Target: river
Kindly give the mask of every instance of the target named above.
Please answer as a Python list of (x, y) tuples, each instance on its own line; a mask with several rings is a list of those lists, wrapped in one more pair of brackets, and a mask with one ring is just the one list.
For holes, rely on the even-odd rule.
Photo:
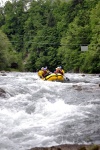
[(44, 81), (38, 78), (37, 73), (26, 72), (20, 73), (22, 72), (9, 72), (4, 76), (0, 75), (0, 89), (4, 90), (0, 97), (0, 150), (25, 150), (34, 147), (43, 147), (56, 145), (63, 144), (89, 144), (93, 143), (96, 144), (100, 144), (100, 79), (99, 75), (91, 75), (87, 74), (83, 75), (82, 74), (66, 73), (65, 76), (69, 78), (70, 82), (63, 83), (57, 82)]

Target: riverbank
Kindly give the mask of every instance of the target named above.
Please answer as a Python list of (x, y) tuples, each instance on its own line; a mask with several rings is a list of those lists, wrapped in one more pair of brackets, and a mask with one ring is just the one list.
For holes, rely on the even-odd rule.
[(85, 145), (71, 144), (73, 145), (69, 144), (65, 144), (63, 145), (56, 146), (48, 147), (37, 147), (29, 149), (31, 150), (100, 150), (100, 145), (92, 145), (94, 144), (89, 145)]

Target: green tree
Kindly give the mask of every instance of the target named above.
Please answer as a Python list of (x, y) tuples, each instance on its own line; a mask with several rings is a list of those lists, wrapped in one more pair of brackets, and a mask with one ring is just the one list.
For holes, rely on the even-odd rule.
[(5, 20), (5, 15), (4, 17), (3, 7), (0, 7), (0, 28), (3, 24), (4, 26)]
[(14, 45), (15, 50), (19, 52), (23, 50), (23, 39), (24, 27), (23, 29), (24, 25), (24, 22), (27, 16), (26, 12), (25, 11), (25, 2), (24, 2), (21, 0), (19, 1), (15, 2), (17, 1), (15, 1), (12, 3), (8, 1), (4, 7), (5, 21), (5, 23), (2, 27), (3, 32), (7, 34), (8, 38), (12, 41), (13, 47)]
[(99, 10), (100, 6), (100, 2), (99, 1), (95, 8), (92, 9), (90, 18), (90, 22), (91, 26), (92, 34), (91, 42), (89, 46), (89, 51), (86, 57), (83, 67), (83, 71), (93, 73), (99, 73), (100, 71), (100, 16), (99, 18), (100, 14), (100, 8)]
[(69, 27), (65, 37), (62, 38), (61, 43), (61, 47), (59, 49), (58, 53), (58, 57), (62, 58), (62, 60), (61, 60), (64, 66), (65, 66), (65, 70), (71, 70), (76, 71), (76, 70), (78, 71), (81, 66), (80, 60), (79, 57), (80, 59), (81, 49), (81, 45), (87, 45), (90, 41), (89, 34), (90, 36), (90, 31), (89, 27), (88, 22), (84, 21), (85, 20), (85, 16), (84, 19), (81, 21), (80, 19), (84, 13), (84, 10), (79, 16), (75, 17), (75, 18), (73, 22), (69, 24)]
[(12, 61), (11, 57), (12, 59), (13, 50), (12, 46), (6, 35), (0, 30), (0, 70), (5, 70), (9, 68), (12, 62), (10, 61)]
[[(0, 26), (4, 33), (6, 34), (13, 46), (15, 51), (10, 54), (11, 58), (8, 62), (9, 66), (12, 67), (15, 65), (18, 65), (18, 68), (22, 66), (21, 60), (22, 58), (25, 65), (25, 69), (31, 71), (35, 71), (43, 66), (48, 66), (52, 71), (57, 65), (62, 65), (66, 71), (70, 70), (74, 71), (95, 72), (99, 72), (100, 64), (100, 44), (100, 39), (99, 35), (100, 31), (99, 27), (100, 18), (99, 20), (100, 13), (99, 6), (100, 8), (99, 0), (68, 0), (69, 1), (63, 0), (22, 0), (16, 1), (16, 0), (12, 2), (12, 3), (8, 1), (4, 7), (0, 9), (1, 14), (0, 15)], [(81, 52), (81, 45), (88, 45), (90, 51), (86, 52)], [(1, 55), (2, 59), (6, 60), (6, 54), (11, 53), (2, 49)], [(4, 62), (2, 65), (3, 66)]]

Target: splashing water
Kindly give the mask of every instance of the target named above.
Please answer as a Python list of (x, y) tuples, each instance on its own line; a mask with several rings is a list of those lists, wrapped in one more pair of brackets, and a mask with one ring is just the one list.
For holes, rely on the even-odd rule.
[(67, 77), (70, 78), (71, 83), (62, 83), (58, 82), (42, 81), (37, 75), (37, 73), (17, 73), (6, 73), (6, 76), (0, 76), (0, 88), (5, 92), (0, 95), (0, 150), (23, 150), (38, 146), (51, 146), (55, 145), (73, 143), (81, 144), (88, 143), (86, 144), (93, 143), (97, 144), (100, 143), (100, 115), (99, 117), (100, 111), (100, 87), (98, 86), (100, 83), (100, 79), (98, 75), (92, 76), (94, 75), (85, 75), (84, 77), (80, 74), (66, 74)]

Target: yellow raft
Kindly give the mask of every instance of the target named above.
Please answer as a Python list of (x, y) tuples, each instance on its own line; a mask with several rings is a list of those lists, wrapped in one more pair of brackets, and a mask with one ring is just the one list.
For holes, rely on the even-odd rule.
[(38, 75), (42, 80), (49, 81), (64, 81), (65, 79), (63, 75), (59, 73), (55, 74), (56, 73), (52, 73), (48, 75), (44, 78), (41, 78), (41, 72), (39, 70)]
[(49, 75), (44, 78), (44, 80), (53, 81), (64, 81), (64, 78), (62, 74), (58, 73), (57, 74), (53, 73)]

